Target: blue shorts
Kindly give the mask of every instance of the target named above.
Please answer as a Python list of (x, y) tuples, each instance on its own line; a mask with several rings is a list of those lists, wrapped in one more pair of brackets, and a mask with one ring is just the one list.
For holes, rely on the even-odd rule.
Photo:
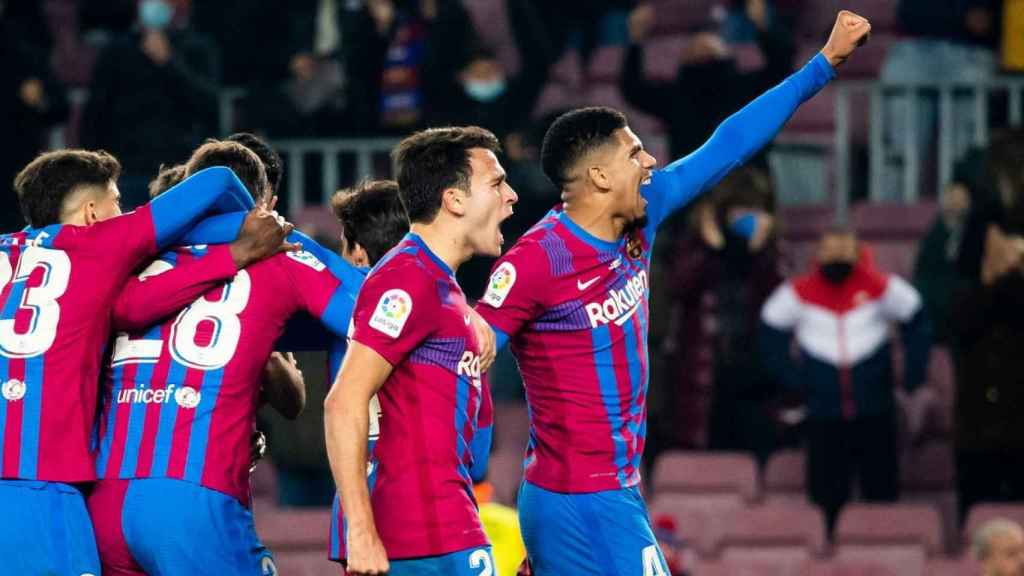
[(589, 576), (666, 576), (670, 575), (666, 562), (654, 535), (646, 506), (638, 488), (633, 488), (592, 493), (570, 494), (552, 492), (524, 481), (519, 492), (518, 505), (521, 530), (534, 576), (572, 575)]
[(495, 576), (494, 560), (490, 545), (455, 552), (440, 556), (411, 559), (389, 561), (390, 569), (387, 576)]
[(140, 576), (146, 574), (159, 574), (163, 576), (191, 576), (197, 574), (214, 574), (226, 576), (277, 576), (277, 570), (272, 557), (256, 535), (252, 513), (231, 496), (182, 480), (156, 479), (100, 480), (87, 502), (95, 527), (104, 576)]
[(93, 530), (82, 493), (76, 488), (68, 484), (40, 481), (0, 480), (0, 509), (4, 518), (0, 522), (0, 571), (4, 574), (51, 574), (100, 575), (100, 565)]

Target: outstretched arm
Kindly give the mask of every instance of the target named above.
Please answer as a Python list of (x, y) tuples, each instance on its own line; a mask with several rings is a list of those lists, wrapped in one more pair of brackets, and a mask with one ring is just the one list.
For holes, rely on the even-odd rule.
[(676, 210), (719, 181), (732, 170), (745, 162), (772, 139), (801, 104), (822, 89), (835, 75), (835, 67), (843, 63), (870, 32), (870, 25), (866, 20), (847, 11), (840, 11), (830, 39), (822, 51), (800, 70), (725, 120), (703, 146), (687, 156), (654, 173), (651, 183), (643, 188), (643, 192), (649, 203), (648, 218), (652, 226), (656, 226)]
[(183, 181), (149, 203), (155, 234), (157, 248), (164, 248), (179, 239), (185, 231), (189, 229), (210, 212), (222, 213), (236, 211), (247, 211), (254, 206), (253, 198), (244, 185), (230, 169), (222, 166), (215, 166), (198, 172)]

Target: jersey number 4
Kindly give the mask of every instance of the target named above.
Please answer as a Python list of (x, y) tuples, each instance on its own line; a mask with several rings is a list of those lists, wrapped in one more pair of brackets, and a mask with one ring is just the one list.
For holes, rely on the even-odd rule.
[[(0, 355), (10, 358), (25, 358), (37, 356), (44, 353), (52, 346), (56, 336), (61, 310), (57, 301), (66, 291), (71, 271), (71, 264), (66, 252), (31, 246), (26, 248), (18, 263), (17, 271), (13, 269), (7, 252), (0, 252), (0, 294), (11, 284), (10, 290), (5, 302), (0, 302)], [(29, 310), (28, 327), (22, 327), (23, 333), (16, 332), (17, 312)], [(28, 287), (30, 276), (38, 269), (42, 269), (41, 278), (37, 285)]]

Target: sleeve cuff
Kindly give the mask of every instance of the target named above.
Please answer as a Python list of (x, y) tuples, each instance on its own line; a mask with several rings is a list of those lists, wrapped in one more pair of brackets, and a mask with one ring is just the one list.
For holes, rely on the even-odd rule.
[(825, 82), (832, 80), (836, 75), (836, 70), (828, 61), (826, 57), (819, 51), (806, 67), (811, 67), (814, 71), (815, 76), (819, 79)]

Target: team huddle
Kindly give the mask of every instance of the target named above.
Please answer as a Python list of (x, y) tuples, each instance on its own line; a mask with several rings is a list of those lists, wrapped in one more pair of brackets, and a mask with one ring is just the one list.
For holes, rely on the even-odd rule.
[[(532, 421), (518, 508), (532, 574), (668, 576), (639, 488), (646, 429), (648, 298), (652, 247), (659, 224), (770, 142), (797, 108), (824, 87), (871, 30), (868, 21), (844, 10), (823, 50), (797, 72), (726, 120), (701, 148), (660, 170), (619, 111), (587, 107), (562, 114), (548, 130), (540, 153), (544, 172), (561, 192), (561, 202), (502, 255), (502, 226), (517, 200), (499, 160), (500, 143), (481, 127), (428, 128), (403, 140), (393, 152), (398, 180), (363, 183), (340, 198), (335, 208), (344, 229), (340, 256), (296, 231), (273, 210), (282, 162), (266, 143), (246, 133), (201, 145), (184, 164), (163, 169), (150, 185), (152, 200), (129, 214), (119, 211), (118, 160), (103, 152), (64, 150), (41, 154), (14, 181), (28, 228), (0, 236), (0, 501), (0, 549), (10, 574), (110, 575), (277, 574), (272, 557), (256, 535), (251, 508), (250, 455), (256, 410), (265, 401), (286, 416), (298, 415), (305, 400), (301, 377), (284, 352), (311, 348), (329, 351), (336, 377), (325, 404), (326, 447), (337, 488), (328, 554), (350, 574), (491, 576), (496, 570), (471, 487), (486, 474), (493, 413), (486, 371), (497, 350), (510, 345), (523, 377)], [(455, 280), (455, 270), (475, 255), (499, 256), (483, 298), (473, 307)], [(302, 314), (317, 320), (324, 332), (313, 340), (289, 323)]]

